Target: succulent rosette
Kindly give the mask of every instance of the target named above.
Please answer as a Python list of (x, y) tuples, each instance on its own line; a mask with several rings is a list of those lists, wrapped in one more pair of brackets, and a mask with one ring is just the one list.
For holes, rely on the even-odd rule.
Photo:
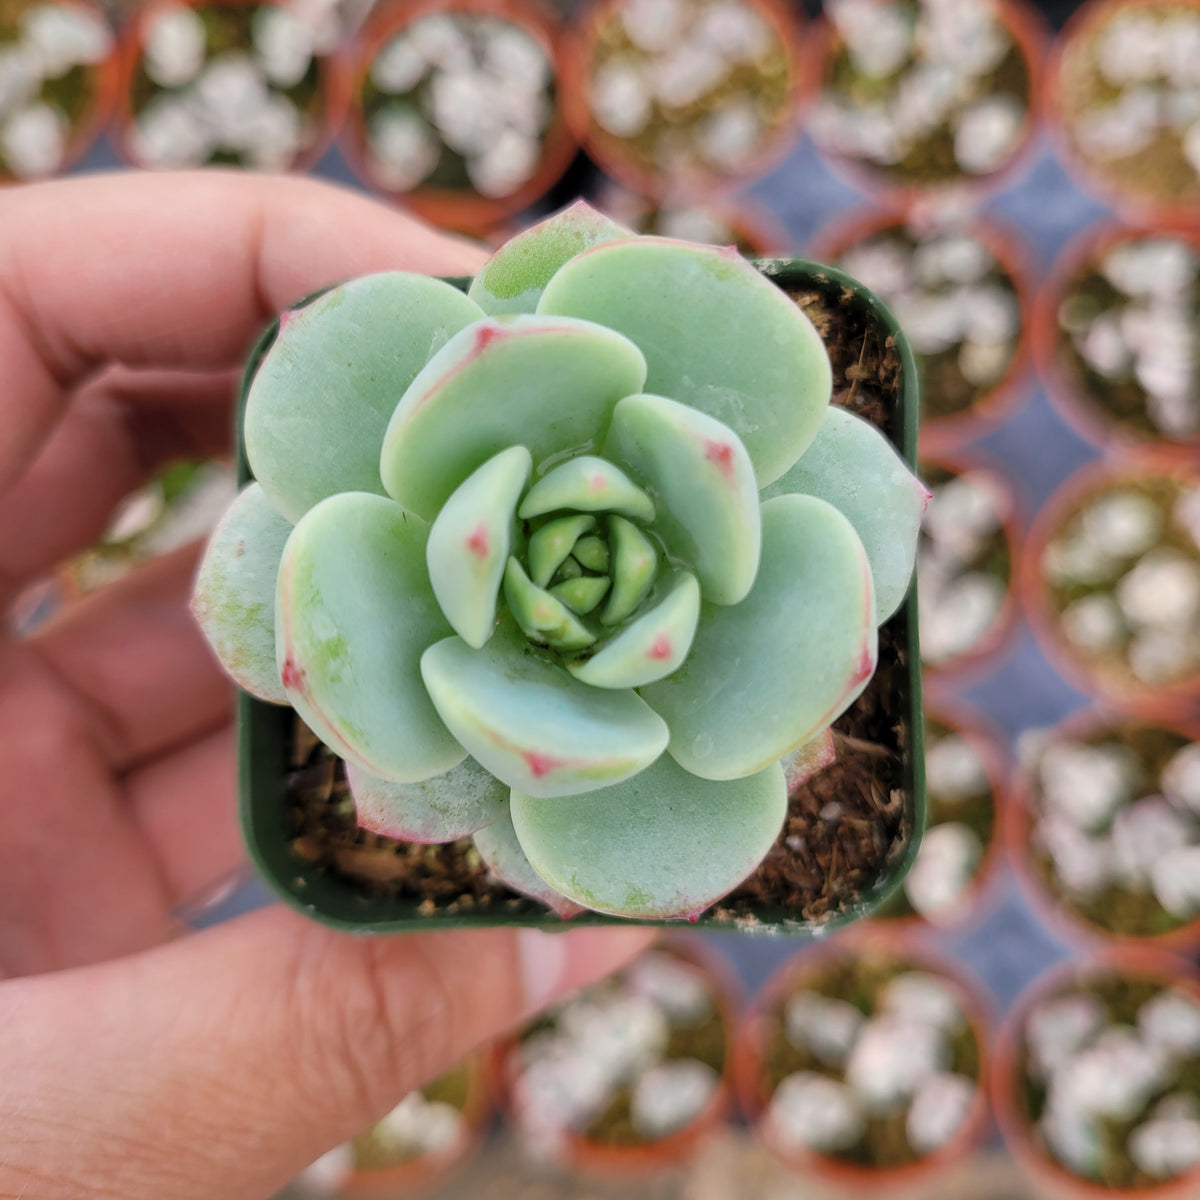
[(754, 870), (778, 835), (788, 803), (784, 759), (805, 754), (863, 689), (876, 667), (877, 625), (900, 605), (908, 586), (926, 492), (878, 430), (830, 404), (831, 368), (820, 337), (795, 303), (732, 250), (637, 236), (579, 204), (512, 239), (484, 266), (467, 291), (429, 277), (390, 272), (350, 281), (285, 314), (247, 389), (242, 442), (256, 481), (244, 489), (213, 536), (198, 577), (193, 607), (219, 658), (241, 686), (262, 699), (288, 704), (345, 763), (362, 826), (392, 837), (438, 843), (471, 835), (494, 876), (566, 915), (581, 907), (636, 919), (694, 916)]

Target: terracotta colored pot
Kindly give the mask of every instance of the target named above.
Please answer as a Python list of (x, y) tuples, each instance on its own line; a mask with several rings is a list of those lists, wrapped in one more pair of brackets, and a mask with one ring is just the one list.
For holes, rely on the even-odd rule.
[[(844, 1197), (938, 1195), (928, 1190), (934, 1181), (968, 1157), (988, 1130), (988, 1080), (990, 1072), (990, 1006), (983, 987), (954, 962), (939, 955), (910, 932), (871, 923), (839, 934), (836, 940), (790, 957), (768, 980), (752, 1002), (739, 1028), (736, 1050), (736, 1081), (740, 1103), (760, 1143), (788, 1168), (831, 1189), (836, 1195)], [(977, 1043), (980, 1060), (978, 1086), (968, 1114), (952, 1137), (939, 1149), (904, 1166), (880, 1168), (869, 1167), (797, 1147), (782, 1147), (772, 1138), (764, 1118), (771, 1098), (765, 1059), (771, 1026), (787, 996), (802, 987), (805, 980), (830, 962), (873, 954), (907, 968), (935, 974), (953, 985)]]
[[(996, 885), (1004, 855), (1003, 814), (1008, 806), (1009, 775), (1007, 741), (1003, 733), (991, 720), (956, 696), (927, 691), (925, 697), (927, 757), (930, 746), (929, 723), (931, 719), (966, 740), (980, 757), (990, 786), (993, 825), (982, 856), (967, 886), (944, 917), (933, 919), (914, 911), (901, 888), (870, 918), (874, 922), (886, 923), (889, 929), (919, 930), (930, 927), (957, 930), (976, 926), (986, 917), (996, 897)], [(930, 808), (924, 833), (942, 823), (934, 819), (927, 764), (926, 795)]]
[[(1030, 842), (1035, 808), (1039, 805), (1032, 771), (1025, 767), (1017, 772), (1003, 815), (1003, 841), (1023, 896), (1045, 925), (1066, 942), (1089, 948), (1104, 940), (1133, 945), (1151, 945), (1169, 949), (1186, 949), (1200, 944), (1200, 915), (1166, 933), (1137, 935), (1118, 933), (1094, 923), (1052, 890), (1033, 865)], [(1094, 709), (1085, 709), (1073, 714), (1050, 731), (1050, 740), (1088, 740), (1095, 735), (1124, 726), (1146, 724)], [(1166, 730), (1200, 742), (1200, 725), (1192, 729), (1163, 725)]]
[[(935, 660), (922, 657), (922, 671), (934, 686), (944, 686), (950, 681), (961, 682), (965, 677), (978, 675), (991, 668), (1008, 648), (1016, 628), (1019, 610), (1017, 589), (1018, 557), (1024, 534), (1020, 498), (1014, 485), (998, 466), (976, 452), (923, 456), (920, 473), (928, 484), (931, 470), (941, 470), (957, 476), (972, 472), (983, 473), (1000, 501), (1000, 516), (1007, 556), (1007, 586), (1001, 607), (981, 637), (965, 651)], [(930, 620), (928, 604), (925, 610), (925, 621)], [(918, 571), (920, 566), (921, 545), (918, 549)]]
[[(1002, 190), (1026, 168), (1033, 150), (1043, 107), (1043, 68), (1050, 36), (1039, 12), (1024, 0), (979, 0), (984, 4), (990, 4), (997, 18), (1011, 36), (1026, 67), (1028, 79), (1027, 108), (1021, 130), (1011, 154), (1001, 166), (987, 174), (973, 175), (962, 172), (938, 180), (913, 180), (903, 178), (889, 168), (843, 154), (822, 139), (818, 128), (811, 128), (819, 150), (836, 174), (858, 189), (895, 208), (907, 211), (919, 206), (954, 207), (975, 203)], [(820, 18), (806, 44), (807, 60), (804, 74), (807, 84), (805, 107), (815, 106), (825, 92), (834, 70), (834, 58), (842, 43), (829, 17)], [(896, 0), (876, 0), (880, 3), (892, 3)]]
[[(530, 1146), (534, 1153), (558, 1167), (599, 1179), (623, 1180), (650, 1175), (690, 1159), (726, 1119), (733, 1104), (733, 1065), (737, 1017), (742, 1001), (741, 985), (728, 963), (706, 943), (692, 934), (664, 934), (652, 949), (678, 959), (699, 971), (705, 978), (724, 1027), (725, 1047), (724, 1069), (719, 1086), (702, 1111), (684, 1127), (660, 1139), (628, 1146), (602, 1142), (563, 1129), (552, 1148)], [(515, 1056), (520, 1039), (498, 1042), (493, 1057), (493, 1082), (507, 1121), (521, 1139), (522, 1117), (514, 1095)]]
[[(594, 116), (593, 66), (599, 48), (623, 36), (617, 32), (621, 11), (630, 0), (595, 0), (579, 17), (569, 43), (569, 61), (565, 98), (567, 119), (584, 149), (605, 172), (626, 186), (657, 201), (676, 206), (693, 204), (764, 173), (791, 149), (799, 120), (800, 64), (797, 41), (801, 17), (798, 9), (779, 0), (737, 0), (738, 5), (752, 11), (773, 37), (772, 70), (767, 74), (742, 64), (731, 75), (754, 71), (755, 80), (765, 80), (770, 90), (770, 115), (765, 136), (743, 162), (707, 166), (689, 153), (683, 165), (671, 170), (641, 141), (642, 130), (621, 138), (599, 125)], [(705, 112), (713, 111), (708, 99), (714, 89), (721, 100), (728, 98), (715, 81), (669, 111), (680, 112), (693, 105)], [(745, 143), (750, 135), (743, 131), (740, 138), (726, 138), (726, 142)], [(683, 9), (696, 9), (695, 0), (683, 0)], [(684, 34), (670, 39), (672, 49)], [(663, 106), (656, 105), (654, 111), (661, 117)]]
[[(354, 57), (351, 110), (341, 143), (349, 163), (364, 182), (429, 221), (456, 230), (481, 232), (535, 202), (553, 186), (570, 164), (578, 150), (563, 115), (565, 68), (560, 24), (550, 11), (530, 0), (411, 0), (382, 3), (364, 26)], [(493, 196), (482, 195), (466, 176), (450, 180), (437, 177), (446, 156), (444, 144), (439, 161), (416, 185), (404, 188), (389, 180), (370, 150), (366, 109), (375, 95), (382, 95), (371, 80), (371, 66), (395, 35), (426, 17), (458, 15), (505, 21), (530, 38), (544, 55), (553, 76), (547, 87), (553, 111), (543, 132), (537, 164), (529, 175), (510, 189)]]
[(376, 1168), (357, 1167), (337, 1194), (347, 1200), (369, 1199), (390, 1200), (397, 1196), (424, 1193), (453, 1174), (478, 1152), (486, 1137), (492, 1114), (492, 1103), (487, 1056), (480, 1052), (465, 1060), (463, 1064), (467, 1071), (467, 1094), (462, 1109), (465, 1127), (463, 1135), (441, 1149), (393, 1166)]
[[(938, 415), (929, 412), (932, 390), (928, 379), (923, 377), (922, 454), (936, 455), (983, 435), (1008, 418), (1026, 397), (1026, 375), (1029, 365), (1029, 334), (1032, 306), (1029, 255), (1015, 233), (993, 219), (974, 218), (965, 223), (924, 215), (917, 209), (906, 214), (898, 211), (864, 211), (835, 220), (818, 234), (810, 254), (815, 260), (839, 265), (842, 256), (854, 247), (890, 229), (909, 236), (942, 231), (961, 232), (982, 243), (1013, 287), (1020, 313), (1020, 327), (1008, 365), (996, 383), (981, 389), (977, 399), (954, 413)], [(921, 354), (917, 354), (918, 367), (925, 376)], [(886, 303), (891, 303), (893, 297), (880, 293)]]
[(1047, 547), (1058, 531), (1092, 498), (1124, 483), (1160, 486), (1171, 480), (1200, 489), (1200, 472), (1167, 472), (1150, 468), (1101, 462), (1089, 464), (1071, 475), (1047, 501), (1035, 519), (1021, 557), (1018, 584), (1022, 607), (1044, 652), (1068, 680), (1109, 707), (1153, 721), (1186, 722), (1200, 716), (1200, 669), (1167, 685), (1151, 686), (1133, 677), (1131, 671), (1089, 659), (1066, 639), (1053, 600), (1052, 587), (1045, 578), (1042, 563)]
[[(121, 55), (121, 79), (116, 113), (109, 137), (117, 151), (129, 165), (140, 168), (150, 167), (136, 149), (132, 133), (135, 118), (147, 98), (176, 92), (151, 81), (141, 68), (148, 25), (156, 16), (184, 5), (196, 11), (249, 10), (265, 7), (287, 8), (286, 4), (272, 4), (269, 0), (151, 0), (130, 22), (125, 31)], [(331, 144), (344, 118), (348, 96), (347, 83), (347, 61), (341, 51), (316, 57), (317, 74), (314, 91), (315, 102), (311, 117), (313, 129), (290, 163), (270, 169), (278, 170), (303, 171), (314, 165)], [(211, 152), (205, 162), (196, 164), (228, 162), (219, 152)], [(272, 89), (285, 95), (304, 84), (303, 79), (291, 89)]]
[(1091, 0), (1077, 8), (1055, 43), (1046, 74), (1045, 101), (1046, 123), (1054, 138), (1058, 154), (1079, 185), (1108, 203), (1128, 220), (1148, 224), (1172, 226), (1194, 226), (1200, 223), (1200, 170), (1179, 196), (1163, 196), (1143, 184), (1151, 172), (1131, 164), (1129, 179), (1116, 178), (1103, 164), (1088, 159), (1081, 151), (1068, 114), (1067, 94), (1075, 80), (1086, 74), (1087, 66), (1083, 59), (1089, 44), (1105, 24), (1119, 13), (1144, 8), (1192, 9), (1200, 14), (1200, 0)]
[[(748, 197), (731, 198), (682, 209), (657, 207), (635, 193), (614, 186), (601, 192), (595, 202), (599, 209), (636, 232), (723, 244), (732, 243), (746, 257), (768, 257), (788, 253), (792, 240), (783, 225), (771, 211)], [(717, 232), (713, 238), (690, 238), (687, 217), (694, 213), (702, 224), (711, 224)]]
[(1081, 961), (1064, 964), (1040, 977), (1020, 996), (997, 1037), (991, 1072), (991, 1095), (994, 1114), (1006, 1146), (1022, 1171), (1048, 1200), (1194, 1200), (1200, 1192), (1200, 1171), (1193, 1170), (1180, 1178), (1158, 1186), (1124, 1189), (1091, 1183), (1071, 1173), (1035, 1142), (1021, 1096), (1024, 1079), (1020, 1063), (1023, 1053), (1022, 1030), (1035, 1004), (1064, 990), (1073, 981), (1113, 971), (1148, 977), (1172, 985), (1200, 1002), (1200, 978), (1189, 963), (1170, 954), (1140, 946), (1114, 946)]
[[(70, 130), (64, 144), (62, 160), (51, 174), (62, 174), (69, 170), (95, 143), (109, 121), (116, 99), (120, 81), (119, 48), (114, 34), (113, 41), (106, 57), (95, 65), (83, 65), (70, 69), (68, 75), (79, 69), (86, 76), (88, 97), (76, 119), (72, 120)], [(112, 29), (106, 12), (92, 0), (54, 0), (54, 7), (77, 10), (103, 22), (105, 29)], [(25, 181), (0, 165), (0, 186)], [(32, 1), (28, 5), (17, 3), (8, 11), (13, 15), (35, 5)], [(39, 95), (45, 91), (46, 84), (63, 82), (61, 78), (53, 81), (44, 81), (39, 90)], [(8, 43), (0, 38), (0, 48), (7, 48)]]
[[(1107, 252), (1122, 243), (1147, 237), (1168, 236), (1167, 231), (1146, 231), (1105, 222), (1085, 232), (1071, 244), (1056, 263), (1051, 277), (1038, 294), (1033, 316), (1032, 345), (1036, 365), (1056, 410), (1080, 435), (1108, 453), (1166, 468), (1200, 462), (1200, 433), (1177, 439), (1141, 429), (1118, 417), (1090, 390), (1082, 368), (1066, 345), (1066, 335), (1059, 325), (1058, 313), (1065, 298)], [(1200, 254), (1200, 230), (1177, 230), (1168, 235), (1193, 245)]]

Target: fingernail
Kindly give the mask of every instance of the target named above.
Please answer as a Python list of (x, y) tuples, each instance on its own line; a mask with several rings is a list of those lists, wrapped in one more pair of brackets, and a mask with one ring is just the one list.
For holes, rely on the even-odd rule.
[(521, 929), (516, 933), (521, 972), (524, 988), (526, 1013), (532, 1014), (541, 1010), (561, 993), (566, 982), (568, 958), (568, 948), (563, 934), (548, 934), (532, 929)]

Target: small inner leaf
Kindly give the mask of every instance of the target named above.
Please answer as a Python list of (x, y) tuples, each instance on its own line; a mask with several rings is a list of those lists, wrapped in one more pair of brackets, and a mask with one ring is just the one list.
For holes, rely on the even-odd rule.
[(559, 567), (555, 574), (556, 581), (563, 581), (577, 578), (583, 575), (583, 569), (574, 556), (568, 556)]
[(561, 509), (582, 512), (614, 512), (648, 523), (654, 520), (655, 508), (653, 501), (617, 467), (604, 459), (592, 456), (581, 456), (562, 463), (533, 485), (521, 503), (519, 517), (528, 519)]
[(700, 612), (700, 587), (694, 575), (682, 572), (666, 596), (615, 636), (587, 661), (568, 664), (568, 668), (576, 678), (593, 686), (605, 688), (628, 688), (639, 687), (669, 675), (683, 663), (692, 645)]
[(559, 649), (572, 650), (582, 649), (594, 643), (595, 637), (572, 613), (560, 599), (531, 582), (518, 560), (510, 556), (505, 570), (504, 585), (505, 597), (512, 615), (528, 637)]
[(707, 601), (735, 605), (749, 592), (758, 569), (761, 544), (761, 523), (754, 469), (745, 447), (734, 431), (711, 416), (666, 397), (646, 394), (626, 397), (617, 405), (605, 444), (605, 453), (623, 464), (659, 501), (659, 515), (655, 528), (671, 554), (694, 568)]
[(633, 613), (652, 587), (658, 568), (658, 554), (653, 544), (640, 529), (622, 517), (614, 516), (610, 520), (611, 537), (613, 548), (613, 588), (601, 617), (602, 624), (616, 625)]
[(580, 538), (574, 547), (573, 555), (583, 567), (589, 570), (601, 573), (606, 572), (609, 567), (609, 552), (607, 544), (599, 537), (589, 536)]
[(591, 612), (600, 602), (609, 588), (610, 580), (605, 576), (582, 576), (566, 580), (550, 588), (550, 593), (558, 598), (569, 608), (577, 614), (585, 614)]
[(528, 550), (528, 560), (533, 581), (539, 587), (546, 587), (561, 563), (570, 555), (575, 544), (581, 535), (595, 528), (595, 518), (585, 514), (560, 517), (547, 522), (530, 536)]
[(526, 447), (514, 446), (490, 459), (463, 482), (446, 503), (431, 528), (425, 552), (431, 585), (443, 612), (453, 629), (470, 645), (479, 649), (494, 630), (498, 592), (512, 544), (515, 507), (531, 475), (532, 459)]

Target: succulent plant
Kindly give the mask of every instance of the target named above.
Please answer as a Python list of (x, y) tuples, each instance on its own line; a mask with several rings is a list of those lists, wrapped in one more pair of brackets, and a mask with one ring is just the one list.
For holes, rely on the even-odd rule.
[(692, 917), (737, 885), (772, 847), (787, 809), (784, 758), (804, 753), (860, 693), (876, 667), (877, 624), (899, 606), (907, 589), (926, 492), (879, 432), (830, 403), (831, 367), (816, 331), (794, 303), (733, 250), (635, 236), (580, 204), (516, 237), (497, 252), (464, 293), (443, 280), (390, 272), (350, 281), (285, 314), (248, 387), (242, 440), (256, 481), (244, 489), (214, 534), (199, 573), (193, 607), (219, 658), (240, 685), (262, 699), (289, 704), (345, 763), (362, 826), (407, 841), (444, 842), (471, 835), (496, 877), (567, 915), (581, 907), (632, 918)]

